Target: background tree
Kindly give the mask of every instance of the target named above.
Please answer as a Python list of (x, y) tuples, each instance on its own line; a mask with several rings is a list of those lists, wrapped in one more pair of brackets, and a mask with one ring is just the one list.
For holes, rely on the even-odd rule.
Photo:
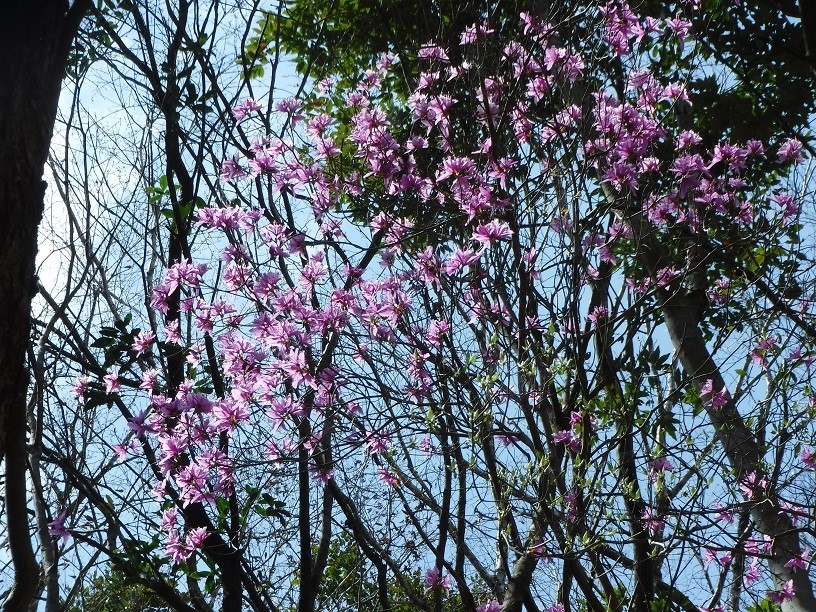
[[(809, 36), (806, 28), (809, 3), (781, 2), (726, 2), (713, 1), (699, 3), (701, 8), (689, 17), (697, 36), (697, 54), (687, 55), (685, 64), (674, 65), (682, 59), (666, 49), (657, 49), (666, 70), (687, 70), (687, 89), (696, 109), (709, 109), (705, 116), (696, 115), (698, 129), (713, 143), (724, 137), (767, 140), (779, 133), (800, 137), (809, 130), (808, 114), (814, 107), (811, 60), (805, 43)], [(307, 0), (294, 0), (280, 19), (272, 12), (265, 13), (247, 47), (244, 61), (258, 70), (277, 44), (296, 58), (297, 70), (318, 80), (331, 75), (341, 87), (355, 84), (362, 67), (372, 66), (382, 53), (402, 54), (432, 40), (448, 47), (468, 24), (483, 18), (499, 31), (511, 28), (517, 14), (528, 9), (553, 19), (572, 16), (578, 28), (573, 43), (583, 40), (580, 15), (599, 3), (575, 2), (555, 7), (545, 3), (494, 2), (488, 10), (478, 2), (435, 5), (432, 11), (427, 4), (395, 1), (380, 3), (340, 0), (329, 5)], [(630, 7), (640, 17), (672, 17), (684, 11), (689, 2), (646, 2)], [(398, 79), (385, 84), (406, 95), (407, 80)], [(726, 68), (732, 81), (724, 88), (716, 81)], [(408, 61), (399, 70), (416, 76), (416, 66)], [(689, 71), (704, 62), (708, 70)]]

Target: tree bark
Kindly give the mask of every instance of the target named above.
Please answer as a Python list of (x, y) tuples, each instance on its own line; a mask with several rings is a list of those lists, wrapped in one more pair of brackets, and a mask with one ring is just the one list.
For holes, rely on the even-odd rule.
[(0, 459), (5, 459), (5, 500), (9, 543), (15, 574), (12, 590), (4, 604), (5, 612), (27, 610), (39, 579), (39, 573), (30, 538), (27, 510), (26, 471), (27, 465), (26, 434), (26, 400), (29, 378), (25, 357), (29, 341), (31, 300), (36, 291), (35, 267), (38, 226), (42, 216), (45, 187), (43, 176), (55, 120), (61, 84), (70, 45), (89, 0), (77, 0), (70, 6), (65, 0), (42, 0), (37, 2), (14, 0), (5, 4), (0, 25), (0, 175), (0, 341)]

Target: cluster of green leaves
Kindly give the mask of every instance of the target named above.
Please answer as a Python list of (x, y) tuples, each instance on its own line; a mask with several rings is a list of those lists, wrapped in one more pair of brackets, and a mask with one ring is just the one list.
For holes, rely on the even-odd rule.
[[(129, 312), (123, 320), (115, 321), (113, 326), (104, 326), (100, 328), (100, 335), (91, 345), (92, 348), (98, 348), (103, 349), (105, 354), (104, 367), (108, 367), (121, 362), (124, 356), (131, 352), (130, 348), (136, 336), (142, 330), (135, 328), (129, 328), (132, 321), (132, 316)], [(135, 354), (133, 354), (126, 363), (132, 363), (135, 359)]]
[[(178, 214), (173, 208), (171, 195), (180, 193), (180, 186), (176, 184), (170, 185), (166, 175), (159, 177), (158, 185), (145, 187), (144, 191), (148, 198), (148, 203), (152, 206), (160, 207), (159, 212), (167, 222), (171, 233), (176, 234), (178, 225), (178, 217), (188, 222), (191, 217), (194, 209), (206, 207), (206, 202), (198, 195), (191, 201), (180, 203), (178, 207)], [(187, 86), (193, 88), (192, 93), (188, 93), (189, 98), (185, 105), (192, 107), (197, 111), (196, 106), (205, 102), (189, 102), (196, 99), (195, 89), (191, 82), (187, 80)], [(187, 233), (190, 234), (194, 229), (189, 223), (185, 223), (187, 228)], [(213, 94), (205, 94), (205, 99)]]
[(121, 569), (115, 566), (110, 566), (106, 572), (95, 577), (88, 586), (84, 587), (67, 610), (67, 612), (82, 612), (88, 610), (92, 610), (96, 612), (164, 612), (172, 609), (149, 587), (135, 581)]
[(816, 109), (816, 91), (813, 87), (813, 76), (806, 60), (806, 52), (796, 3), (749, 0), (740, 2), (717, 0), (705, 2), (694, 23), (696, 29), (702, 34), (698, 48), (700, 56), (692, 61), (729, 70), (724, 77), (710, 71), (693, 78), (689, 84), (695, 104), (705, 111), (694, 114), (697, 123), (713, 142), (729, 139), (736, 142), (756, 139), (766, 142), (775, 142), (785, 137), (809, 137), (809, 117)]
[[(327, 566), (319, 588), (318, 609), (345, 611), (356, 610), (364, 610), (378, 612), (383, 609), (377, 595), (376, 575), (370, 564), (361, 554), (359, 548), (346, 530), (331, 541)], [(407, 596), (402, 584), (392, 578), (388, 583), (389, 600), (393, 603), (391, 609), (395, 612), (412, 612), (418, 608)], [(433, 592), (424, 592), (423, 578), (416, 569), (404, 573), (401, 577), (413, 593), (421, 593), (429, 610), (433, 605)], [(463, 609), (461, 597), (457, 594), (444, 594), (442, 608), (444, 612), (455, 612)]]

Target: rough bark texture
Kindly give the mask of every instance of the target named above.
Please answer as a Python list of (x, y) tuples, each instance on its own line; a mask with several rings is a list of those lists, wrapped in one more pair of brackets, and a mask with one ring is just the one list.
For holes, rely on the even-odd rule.
[(88, 0), (77, 0), (70, 8), (66, 1), (46, 0), (36, 2), (15, 0), (4, 4), (0, 26), (0, 296), (0, 455), (4, 459), (6, 513), (10, 547), (15, 573), (13, 589), (3, 606), (7, 612), (27, 610), (40, 575), (31, 545), (27, 513), (26, 470), (26, 397), (29, 379), (24, 357), (29, 341), (31, 300), (36, 290), (35, 265), (38, 226), (42, 215), (45, 184), (42, 177), (54, 125), (61, 83), (69, 47)]

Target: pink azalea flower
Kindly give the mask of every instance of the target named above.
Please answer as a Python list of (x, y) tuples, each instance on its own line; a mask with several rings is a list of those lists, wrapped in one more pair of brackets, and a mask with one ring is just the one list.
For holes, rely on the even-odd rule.
[(139, 386), (140, 389), (149, 391), (153, 389), (157, 383), (158, 375), (158, 370), (154, 368), (146, 370), (142, 373), (141, 382)]
[(181, 563), (190, 557), (191, 552), (186, 549), (176, 529), (172, 529), (166, 536), (164, 547), (165, 554), (175, 563)]
[(384, 467), (379, 467), (377, 471), (379, 479), (385, 484), (389, 487), (395, 487), (400, 485), (400, 479), (392, 472)]
[(570, 490), (563, 496), (563, 502), (565, 517), (569, 522), (575, 522), (579, 515), (578, 496), (575, 490)]
[(549, 224), (549, 228), (553, 231), (559, 234), (567, 234), (572, 230), (573, 226), (573, 222), (568, 216), (561, 214), (553, 219)]
[(433, 590), (438, 588), (446, 592), (450, 591), (451, 587), (451, 582), (449, 574), (443, 574), (435, 567), (427, 570), (424, 581), (426, 594)]
[(177, 522), (178, 514), (178, 510), (174, 506), (163, 511), (162, 515), (162, 519), (160, 523), (160, 530), (167, 532), (175, 528)]
[(649, 472), (649, 478), (651, 482), (656, 482), (664, 472), (671, 472), (674, 470), (674, 466), (664, 457), (659, 457), (649, 462), (648, 466)]
[(806, 547), (801, 554), (791, 559), (785, 563), (785, 567), (790, 568), (796, 570), (800, 569), (807, 570), (812, 553), (811, 549)]
[(323, 467), (319, 467), (315, 465), (310, 465), (309, 471), (314, 481), (320, 484), (326, 484), (334, 477), (333, 470)]
[(219, 431), (228, 432), (232, 432), (238, 426), (246, 422), (249, 418), (249, 413), (247, 405), (243, 402), (226, 399), (216, 403), (212, 409), (213, 424)]
[(442, 265), (441, 259), (434, 253), (433, 248), (429, 246), (423, 251), (417, 255), (417, 259), (414, 268), (419, 279), (425, 283), (439, 287), (439, 276)]
[(89, 387), (90, 382), (90, 378), (87, 376), (81, 376), (76, 379), (71, 389), (71, 392), (80, 404), (85, 403), (85, 395)]
[(495, 219), (486, 224), (480, 224), (473, 233), (472, 239), (482, 244), (484, 248), (490, 245), (493, 240), (507, 240), (512, 236), (512, 232), (506, 223), (501, 222)]
[(131, 439), (127, 444), (114, 444), (112, 448), (118, 457), (119, 461), (122, 462), (126, 460), (128, 453), (138, 450), (138, 443), (135, 439)]
[(680, 272), (674, 268), (663, 268), (656, 271), (656, 284), (662, 288), (669, 288), (680, 276)]
[(715, 550), (706, 547), (704, 557), (704, 567), (708, 568), (709, 565), (713, 562), (719, 565), (719, 559)]
[(128, 428), (136, 435), (137, 439), (141, 437), (148, 431), (148, 427), (144, 424), (147, 418), (147, 410), (143, 410), (131, 419), (128, 419)]
[(167, 493), (166, 489), (167, 487), (167, 479), (162, 479), (155, 484), (151, 489), (151, 494), (156, 501), (160, 503), (164, 501)]
[(715, 507), (718, 511), (715, 516), (715, 519), (720, 522), (724, 522), (726, 524), (732, 524), (734, 520), (735, 515), (735, 511), (733, 509), (723, 506), (723, 504), (718, 502)]
[(747, 586), (753, 585), (761, 579), (761, 575), (758, 560), (754, 558), (745, 573), (743, 580), (744, 585)]
[(752, 471), (741, 481), (739, 487), (746, 499), (751, 500), (755, 499), (758, 494), (764, 492), (768, 483), (766, 479), (761, 475), (754, 471)]
[(601, 322), (605, 320), (608, 316), (608, 309), (604, 306), (600, 305), (595, 307), (587, 316), (587, 320), (596, 326)]
[(118, 392), (120, 388), (120, 384), (118, 376), (118, 371), (114, 370), (107, 374), (103, 377), (103, 381), (105, 384), (106, 394), (112, 394)]
[(571, 453), (578, 453), (580, 450), (580, 439), (576, 436), (574, 432), (568, 430), (566, 431), (559, 431), (554, 433), (552, 437), (555, 443), (563, 443)]
[(770, 200), (778, 205), (782, 210), (782, 219), (784, 224), (788, 224), (792, 218), (798, 217), (800, 210), (800, 203), (792, 196), (784, 192), (783, 192), (770, 196)]
[(259, 111), (262, 109), (262, 105), (253, 99), (248, 97), (232, 109), (232, 113), (235, 120), (236, 124), (241, 122), (251, 113)]
[[(479, 40), (494, 32), (494, 30), (489, 27), (487, 21), (482, 24), (473, 24), (465, 28), (465, 29), (460, 36), (460, 45), (466, 45), (474, 43)], [(494, 612), (491, 610), (479, 610), (479, 612)]]
[(301, 349), (293, 348), (289, 352), (285, 361), (279, 362), (278, 367), (291, 379), (291, 383), (294, 387), (298, 387), (303, 382), (310, 384), (314, 381), (310, 373), (306, 361), (305, 353)]
[(391, 434), (387, 431), (368, 431), (366, 434), (365, 443), (368, 450), (369, 454), (374, 455), (388, 452), (391, 446)]
[(807, 467), (812, 470), (816, 470), (816, 453), (809, 447), (805, 447), (802, 451), (801, 458), (802, 463)]
[(799, 163), (805, 161), (802, 153), (803, 147), (802, 143), (798, 139), (789, 138), (779, 147), (777, 161), (778, 163), (794, 162)]
[(425, 457), (429, 457), (436, 454), (437, 450), (436, 446), (431, 441), (430, 437), (426, 436), (421, 439), (419, 443), (419, 447)]
[(450, 329), (450, 324), (444, 320), (432, 320), (425, 336), (426, 341), (437, 348), (441, 348), (441, 338), (446, 335)]
[(792, 600), (795, 596), (795, 590), (793, 584), (793, 580), (788, 580), (781, 589), (767, 592), (768, 599), (777, 604), (780, 605), (786, 601)]
[(458, 248), (445, 263), (445, 272), (449, 277), (462, 268), (471, 266), (475, 264), (479, 261), (480, 257), (475, 251), (468, 249), (464, 250)]
[(201, 548), (208, 535), (206, 527), (199, 527), (190, 530), (185, 539), (185, 548), (191, 553), (196, 549)]
[(435, 59), (445, 63), (450, 61), (445, 50), (435, 44), (426, 44), (419, 49), (418, 56), (421, 59)]
[(288, 98), (278, 102), (275, 106), (275, 109), (279, 112), (286, 113), (291, 115), (292, 123), (293, 125), (302, 120), (305, 116), (298, 114), (302, 106), (299, 100), (292, 98)]
[(715, 392), (713, 385), (713, 380), (707, 379), (700, 388), (700, 393), (704, 400), (706, 406), (715, 410), (718, 410), (727, 404), (730, 399), (730, 392), (725, 388)]
[(238, 155), (234, 155), (233, 157), (222, 162), (220, 177), (223, 180), (227, 182), (235, 182), (236, 180), (247, 176), (247, 172), (241, 165)]
[(138, 334), (137, 334), (130, 348), (138, 355), (142, 355), (150, 346), (156, 338), (155, 332), (149, 330)]
[(72, 536), (64, 524), (67, 518), (67, 510), (63, 510), (56, 519), (48, 523), (48, 530), (50, 535), (56, 537), (60, 537), (64, 543), (71, 539)]
[(656, 514), (653, 508), (647, 506), (643, 511), (641, 517), (644, 526), (651, 536), (653, 537), (663, 529), (665, 525), (665, 521)]

